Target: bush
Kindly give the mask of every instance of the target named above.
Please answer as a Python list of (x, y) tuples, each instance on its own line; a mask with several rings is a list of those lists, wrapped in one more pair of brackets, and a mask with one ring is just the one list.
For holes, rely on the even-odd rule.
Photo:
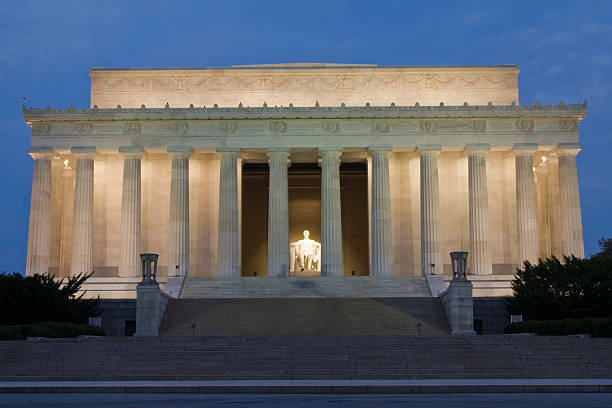
[(46, 275), (23, 276), (14, 272), (14, 274), (0, 274), (0, 321), (0, 325), (26, 324), (49, 321), (59, 321), (80, 324), (87, 323), (89, 316), (96, 316), (100, 313), (98, 309), (99, 299), (83, 299), (81, 295), (76, 295), (82, 285), (91, 275), (82, 274), (68, 278), (59, 279)]
[(584, 259), (573, 257), (564, 257), (563, 262), (554, 257), (544, 260), (540, 259), (536, 265), (525, 261), (523, 270), (517, 270), (517, 274), (512, 286), (514, 297), (508, 299), (507, 304), (508, 309), (511, 314), (522, 314), (526, 319), (543, 320), (612, 316), (612, 258), (596, 257), (589, 259)]
[(504, 331), (506, 334), (525, 333), (536, 333), (539, 335), (550, 335), (554, 336), (561, 335), (584, 334), (589, 334), (593, 337), (612, 337), (612, 317), (604, 318), (567, 319), (541, 321), (537, 320), (530, 320), (518, 323), (513, 323), (506, 327)]
[(34, 324), (20, 325), (0, 326), (0, 340), (22, 340), (28, 337), (68, 338), (72, 338), (81, 335), (87, 335), (104, 336), (105, 332), (102, 328), (85, 324), (76, 324), (60, 322), (43, 322)]

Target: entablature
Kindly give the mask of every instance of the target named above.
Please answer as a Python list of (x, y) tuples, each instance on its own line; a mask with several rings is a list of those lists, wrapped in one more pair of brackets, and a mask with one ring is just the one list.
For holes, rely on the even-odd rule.
[(32, 127), (32, 145), (45, 145), (61, 150), (76, 145), (94, 145), (104, 149), (115, 149), (119, 146), (140, 145), (146, 149), (162, 149), (166, 146), (179, 144), (201, 149), (221, 147), (252, 148), (282, 147), (291, 148), (316, 148), (334, 145), (344, 148), (370, 146), (381, 143), (397, 149), (410, 148), (420, 144), (440, 144), (445, 149), (456, 150), (469, 143), (488, 143), (495, 149), (507, 150), (515, 143), (537, 143), (542, 146), (555, 146), (559, 143), (578, 143), (578, 124), (585, 114), (587, 105), (531, 106), (464, 106), (435, 106), (295, 107), (227, 108), (97, 109), (78, 110), (71, 108), (63, 110), (24, 108), (23, 117)]

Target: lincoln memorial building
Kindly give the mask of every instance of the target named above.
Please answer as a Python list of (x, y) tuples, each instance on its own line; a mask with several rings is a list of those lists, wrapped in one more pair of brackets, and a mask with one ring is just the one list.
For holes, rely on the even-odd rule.
[(30, 154), (34, 161), (26, 274), (52, 274), (60, 278), (94, 270), (93, 282), (126, 285), (140, 281), (140, 253), (159, 253), (158, 279), (163, 282), (172, 278), (238, 278), (242, 282), (270, 282), (265, 277), (323, 279), (344, 276), (390, 277), (440, 275), (451, 275), (449, 251), (468, 251), (468, 276), (475, 281), (507, 284), (523, 261), (568, 254), (584, 257), (576, 156), (580, 150), (578, 125), (586, 113), (586, 105), (520, 105), (518, 89), (519, 68), (515, 65), (467, 66), (391, 66), (334, 64), (283, 64), (200, 68), (91, 68), (91, 106), (85, 109), (23, 108), (23, 117), (32, 130)]

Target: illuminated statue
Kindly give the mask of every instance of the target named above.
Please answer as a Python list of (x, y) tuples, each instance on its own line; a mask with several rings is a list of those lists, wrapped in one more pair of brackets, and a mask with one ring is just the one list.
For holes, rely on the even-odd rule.
[(296, 242), (290, 243), (290, 269), (292, 272), (301, 271), (320, 271), (321, 269), (320, 261), (321, 255), (321, 244), (309, 238), (310, 233), (307, 229), (303, 233), (304, 238)]

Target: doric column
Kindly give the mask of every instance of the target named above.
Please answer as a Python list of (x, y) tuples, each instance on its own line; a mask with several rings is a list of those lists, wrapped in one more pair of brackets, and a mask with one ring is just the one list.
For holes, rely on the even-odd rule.
[(548, 170), (546, 159), (542, 159), (544, 160), (535, 167), (535, 179), (536, 191), (537, 209), (539, 250), (539, 257), (545, 259), (551, 256), (550, 228), (549, 215), (549, 193)]
[(532, 263), (537, 262), (539, 251), (538, 242), (537, 205), (533, 163), (533, 155), (537, 149), (538, 145), (530, 143), (515, 144), (514, 147), (516, 178), (517, 216), (518, 227), (517, 232), (518, 236), (519, 252), (518, 263), (521, 268), (523, 263), (526, 260)]
[(559, 201), (559, 175), (558, 171), (559, 167), (559, 160), (557, 155), (554, 151), (549, 154), (547, 161), (548, 165), (548, 192), (549, 214), (549, 224), (550, 236), (551, 254), (560, 259), (562, 255), (561, 238), (561, 221)]
[(29, 150), (29, 154), (34, 158), (34, 166), (32, 188), (27, 254), (26, 265), (26, 275), (45, 274), (48, 272), (49, 249), (50, 244), (51, 224), (51, 165), (52, 151), (50, 147), (33, 147)]
[(222, 278), (235, 277), (240, 277), (239, 264), (239, 240), (238, 185), (237, 159), (240, 154), (240, 149), (216, 149), (220, 159), (219, 209), (218, 242), (218, 277)]
[(95, 147), (87, 146), (76, 146), (72, 148), (72, 154), (77, 158), (74, 203), (73, 232), (71, 270), (72, 276), (82, 273), (91, 273), (93, 269), (92, 240), (93, 219), (94, 164), (94, 160), (97, 155)]
[(441, 256), (440, 233), (440, 210), (439, 187), (437, 159), (441, 150), (441, 145), (422, 145), (417, 147), (420, 157), (420, 186), (421, 208), (421, 267), (423, 275), (430, 274), (440, 275), (443, 274), (443, 264)]
[(374, 149), (370, 148), (369, 153), (371, 158), (372, 180), (371, 217), (371, 245), (372, 259), (371, 263), (372, 267), (371, 276), (392, 276), (392, 252), (391, 229), (389, 166), (388, 156), (391, 154), (391, 149)]
[(141, 238), (141, 159), (143, 155), (143, 148), (140, 146), (126, 146), (124, 147), (119, 147), (119, 153), (124, 157), (122, 195), (121, 226), (121, 248), (119, 270), (119, 277), (137, 277), (141, 275), (140, 266)]
[(74, 169), (70, 166), (68, 160), (65, 160), (62, 172), (62, 206), (61, 227), (60, 250), (60, 265), (59, 269), (61, 278), (70, 276), (70, 269), (72, 249), (73, 227), (74, 205), (74, 195), (75, 173)]
[(193, 149), (186, 147), (169, 147), (167, 150), (172, 157), (171, 180), (170, 202), (169, 225), (169, 253), (168, 276), (188, 276), (189, 264), (189, 158)]
[(341, 201), (340, 188), (340, 176), (339, 169), (340, 163), (341, 149), (320, 150), (322, 172), (321, 193), (321, 272), (322, 276), (343, 276), (342, 247)]
[(489, 234), (489, 224), (488, 195), (486, 169), (486, 155), (490, 148), (490, 144), (467, 144), (468, 161), (469, 197), (469, 209), (470, 257), (471, 273), (475, 275), (488, 275), (492, 273), (492, 265)]
[(287, 171), (289, 154), (289, 150), (269, 150), (267, 154), (269, 161), (269, 201), (268, 224), (268, 277), (284, 277), (289, 275), (289, 246), (288, 197), (288, 176)]
[(561, 247), (563, 255), (574, 255), (580, 258), (584, 258), (584, 248), (578, 180), (577, 176), (576, 157), (581, 148), (578, 144), (568, 143), (562, 143), (557, 145), (557, 152), (559, 159), (559, 200), (561, 224)]

